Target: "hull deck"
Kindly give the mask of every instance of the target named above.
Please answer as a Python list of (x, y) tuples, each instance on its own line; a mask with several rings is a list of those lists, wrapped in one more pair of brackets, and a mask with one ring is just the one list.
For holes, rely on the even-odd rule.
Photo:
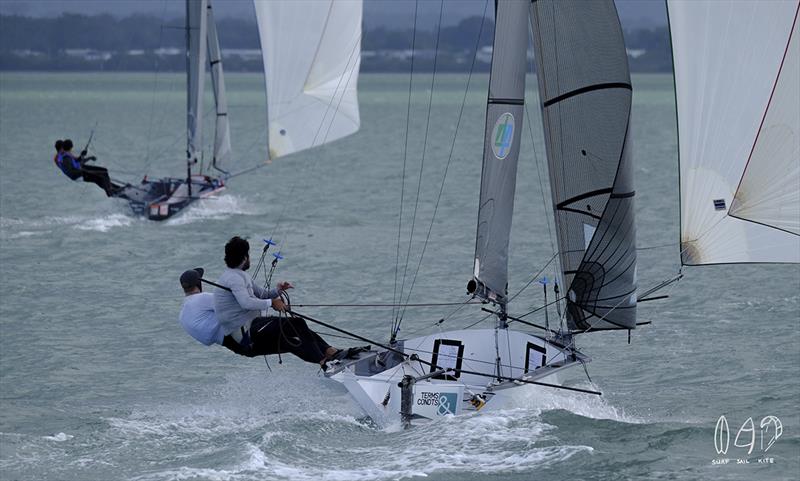
[[(562, 370), (591, 360), (573, 349), (528, 333), (501, 329), (497, 331), (499, 351), (495, 351), (495, 343), (486, 341), (495, 337), (495, 329), (471, 329), (441, 333), (397, 342), (395, 348), (412, 358), (405, 358), (391, 351), (374, 351), (362, 354), (359, 358), (331, 366), (325, 376), (343, 385), (362, 409), (379, 425), (385, 426), (401, 422), (403, 394), (400, 384), (406, 375), (418, 380), (412, 384), (411, 421), (431, 420), (442, 416), (455, 415), (503, 407), (513, 388), (529, 384), (523, 381), (556, 383), (555, 374)], [(498, 377), (496, 359), (499, 353), (500, 371)], [(446, 373), (434, 374), (446, 368)]]

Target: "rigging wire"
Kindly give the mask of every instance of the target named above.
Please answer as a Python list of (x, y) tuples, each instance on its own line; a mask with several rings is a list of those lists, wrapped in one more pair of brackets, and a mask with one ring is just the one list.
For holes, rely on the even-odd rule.
[[(434, 55), (433, 72), (431, 78), (430, 90), (424, 135), (417, 188), (410, 232), (409, 241), (400, 291), (401, 299), (403, 294), (407, 275), (414, 235), (416, 219), (418, 211), (419, 201), (427, 148), (433, 93), (436, 75), (436, 71), (438, 59), (439, 44), (441, 33), (442, 20), (444, 0), (440, 0), (440, 7), (439, 16), (437, 24), (437, 32), (434, 50)], [(400, 317), (397, 321), (394, 333), (402, 320), (402, 312)]]
[[(429, 241), (442, 196), (447, 175), (452, 161), (458, 133), (462, 118), (476, 61), (485, 22), (489, 1), (486, 0), (477, 37), (471, 65), (453, 137), (439, 190), (430, 222), (427, 233), (410, 287), (406, 299), (406, 303), (410, 300)], [(393, 335), (396, 335), (405, 314), (405, 309), (403, 309), (394, 331)], [(434, 60), (434, 78), (436, 71), (436, 63)], [(440, 23), (441, 21), (442, 10), (440, 10)], [(426, 142), (427, 140), (427, 125), (426, 127)], [(438, 35), (437, 37), (437, 51), (438, 49)], [(430, 105), (429, 107), (429, 118), (430, 116)], [(423, 161), (424, 159), (424, 149), (423, 151)]]
[[(360, 58), (360, 49), (361, 34), (359, 34), (356, 39), (343, 70), (333, 94), (320, 121), (320, 124), (312, 142), (312, 147), (316, 145), (317, 136), (321, 130), (324, 123), (336, 97), (340, 91), (339, 89), (346, 72), (354, 58)], [(279, 229), (288, 210), (289, 206), (294, 204), (289, 202), (285, 202), (271, 232), (274, 234)], [(306, 177), (318, 162), (312, 161), (304, 163), (304, 168), (305, 174), (301, 177)], [(297, 176), (293, 181), (290, 187), (287, 197), (291, 197), (298, 183), (301, 176)], [(335, 108), (331, 122), (333, 122), (339, 110), (344, 95), (342, 94)], [(282, 237), (279, 248), (286, 246), (288, 234)], [(345, 84), (344, 89), (349, 88), (350, 81), (352, 80), (353, 69)], [(322, 142), (323, 144), (327, 140), (328, 130)], [(283, 232), (288, 233), (287, 228)], [(355, 55), (357, 51), (359, 55)]]
[[(150, 121), (148, 125), (148, 130), (146, 146), (145, 163), (145, 171), (149, 170), (150, 158), (150, 144), (149, 139), (151, 138), (153, 125), (153, 118), (155, 114), (155, 106), (156, 92), (158, 84), (158, 77), (160, 69), (160, 64), (158, 55), (155, 55), (155, 71), (153, 75), (153, 87), (150, 114)], [(160, 25), (158, 43), (159, 49), (162, 47), (164, 26), (163, 24), (166, 13), (167, 1), (164, 0), (162, 12), (162, 24)]]
[[(546, 209), (548, 205), (545, 196), (545, 189), (544, 184), (540, 170), (540, 159), (537, 152), (535, 139), (532, 127), (532, 121), (533, 117), (530, 114), (528, 108), (528, 103), (525, 103), (525, 113), (529, 120), (528, 124), (528, 128), (534, 153), (534, 162), (536, 166), (536, 170), (542, 199), (542, 206)], [(549, 217), (545, 214), (545, 220), (548, 230), (548, 234), (551, 250), (554, 254), (558, 254), (554, 242), (552, 229), (550, 224)], [(534, 71), (532, 62), (532, 58), (529, 63), (530, 67), (530, 72)], [(536, 90), (539, 101), (541, 104), (541, 100), (538, 87)], [(532, 36), (529, 36), (529, 45), (532, 49)]]
[[(403, 159), (401, 181), (400, 212), (399, 213), (395, 273), (393, 299), (393, 303), (397, 303), (397, 288), (399, 273), (399, 263), (404, 201), (404, 188), (406, 173), (409, 132), (412, 91), (416, 40), (417, 22), (417, 13), (419, 0), (415, 0), (415, 5), (411, 55), (411, 60), (408, 92), (407, 111), (403, 153)], [(399, 311), (393, 309), (392, 314), (393, 324), (390, 332), (394, 333)]]
[(367, 303), (359, 304), (361, 303), (349, 304), (295, 304), (296, 307), (399, 307), (426, 307), (449, 306), (462, 306), (471, 304), (475, 305), (480, 304), (485, 304), (481, 301), (469, 302), (469, 298), (466, 302), (454, 302), (432, 303), (417, 303), (405, 304), (383, 303)]

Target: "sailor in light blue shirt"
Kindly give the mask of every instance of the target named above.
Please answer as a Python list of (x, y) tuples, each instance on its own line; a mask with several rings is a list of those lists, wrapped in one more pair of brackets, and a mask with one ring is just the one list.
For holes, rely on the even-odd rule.
[(222, 345), (224, 336), (222, 329), (214, 314), (214, 296), (210, 293), (197, 292), (188, 295), (184, 302), (181, 310), (179, 319), (183, 329), (199, 342), (207, 346), (214, 344), (218, 344)]
[(179, 322), (186, 332), (199, 342), (207, 346), (214, 344), (219, 344), (240, 355), (250, 356), (249, 352), (228, 335), (226, 337), (214, 311), (214, 296), (210, 293), (203, 293), (201, 280), (204, 271), (201, 267), (183, 272), (180, 278), (180, 282), (186, 296), (179, 315)]
[(214, 312), (214, 296), (210, 293), (203, 293), (200, 279), (202, 278), (203, 270), (199, 268), (184, 272), (180, 280), (186, 296), (179, 315), (179, 322), (186, 332), (199, 342), (207, 346), (214, 344), (222, 345), (224, 334)]

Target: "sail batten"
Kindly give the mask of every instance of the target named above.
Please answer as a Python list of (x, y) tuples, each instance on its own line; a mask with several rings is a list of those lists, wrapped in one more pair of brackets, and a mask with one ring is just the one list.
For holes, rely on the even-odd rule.
[(468, 288), (482, 298), (494, 301), (504, 306), (507, 299), (508, 253), (524, 107), (526, 63), (526, 53), (528, 42), (528, 2), (524, 0), (513, 0), (496, 3), (496, 24), (487, 105), (475, 255), (473, 269), (473, 278)]
[(566, 319), (569, 328), (574, 331), (636, 328), (636, 257), (633, 200), (635, 196), (629, 140), (632, 89), (621, 29), (613, 1), (573, 2), (540, 0), (531, 4), (531, 19), (554, 213), (563, 281), (566, 287)]
[(572, 91), (564, 93), (556, 97), (543, 102), (543, 106), (547, 107), (551, 105), (581, 94), (598, 90), (620, 88), (632, 90), (632, 86), (630, 83), (620, 82), (612, 82), (608, 83), (605, 83), (590, 85), (576, 89)]

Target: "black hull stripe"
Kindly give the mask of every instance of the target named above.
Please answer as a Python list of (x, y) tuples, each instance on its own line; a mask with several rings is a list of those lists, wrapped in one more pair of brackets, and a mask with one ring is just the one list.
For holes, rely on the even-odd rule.
[(498, 98), (489, 98), (488, 101), (489, 104), (497, 104), (518, 105), (524, 105), (524, 99), (518, 99)]
[(569, 98), (589, 92), (597, 90), (608, 89), (623, 88), (628, 90), (632, 90), (632, 86), (628, 83), (622, 82), (616, 82), (612, 83), (606, 83), (596, 84), (584, 87), (568, 92), (546, 101), (542, 104), (545, 108), (555, 103), (557, 103)]

